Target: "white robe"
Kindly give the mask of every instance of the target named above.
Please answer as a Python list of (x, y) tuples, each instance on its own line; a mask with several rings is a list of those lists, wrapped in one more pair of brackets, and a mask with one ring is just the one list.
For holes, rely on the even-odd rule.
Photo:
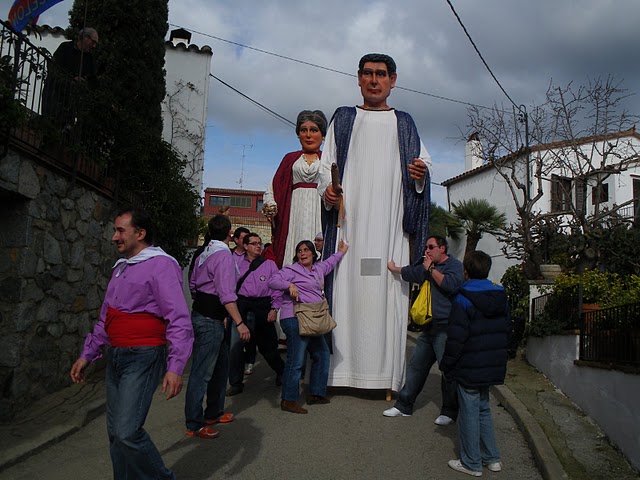
[[(322, 205), (315, 188), (298, 188), (292, 191), (289, 221), (289, 228), (287, 236), (283, 262), (283, 266), (293, 263), (296, 244), (303, 240), (313, 241), (317, 233), (321, 231), (321, 211)], [(293, 184), (300, 183), (317, 183), (321, 163), (317, 160), (309, 166), (302, 155), (292, 166)], [(264, 196), (264, 205), (275, 205), (272, 183)]]
[[(335, 271), (333, 294), (333, 316), (337, 323), (333, 333), (334, 344), (328, 385), (333, 386), (345, 386), (370, 389), (400, 389), (404, 381), (406, 336), (408, 316), (409, 284), (387, 270), (387, 262), (392, 259), (399, 265), (407, 265), (410, 261), (408, 235), (402, 231), (403, 206), (402, 193), (402, 177), (395, 111), (367, 111), (358, 108), (354, 124), (342, 181), (344, 192), (345, 220), (338, 236), (349, 243), (349, 250)], [(327, 133), (322, 159), (321, 177), (317, 192), (322, 194), (330, 182), (330, 166), (336, 159), (334, 131), (332, 123)], [(422, 143), (420, 158), (431, 168), (431, 159)], [(416, 186), (420, 190), (424, 187), (422, 183)]]

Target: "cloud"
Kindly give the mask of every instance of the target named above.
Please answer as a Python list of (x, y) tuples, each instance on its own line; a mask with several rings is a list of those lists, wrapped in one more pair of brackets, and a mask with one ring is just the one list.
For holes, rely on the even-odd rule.
[[(479, 58), (445, 1), (401, 0), (394, 2), (328, 0), (324, 2), (197, 0), (169, 0), (170, 22), (185, 28), (355, 75), (359, 58), (366, 53), (376, 51), (392, 54), (398, 65), (398, 86), (479, 105), (510, 104)], [(640, 2), (633, 0), (536, 1), (460, 0), (453, 4), (495, 76), (516, 103), (529, 105), (542, 100), (551, 79), (561, 84), (571, 81), (581, 84), (594, 77), (615, 74), (633, 94), (639, 83), (640, 66), (635, 60), (638, 36), (636, 23), (640, 15)], [(233, 45), (195, 32), (191, 41), (200, 46), (209, 45), (213, 48), (212, 73), (237, 89), (292, 121), (301, 109), (321, 108), (329, 117), (339, 105), (354, 105), (362, 102), (355, 78)], [(207, 139), (206, 186), (238, 188), (240, 144), (254, 145), (245, 155), (247, 165), (243, 182), (244, 189), (264, 189), (283, 154), (299, 147), (292, 128), (273, 118), (212, 78), (211, 82)], [(434, 161), (434, 180), (441, 181), (462, 172), (467, 116), (465, 105), (395, 88), (388, 103), (412, 114)], [(65, 0), (43, 15), (39, 23), (66, 26), (71, 0)], [(625, 105), (634, 113), (640, 113), (640, 97), (634, 94)], [(0, 11), (8, 11), (11, 1), (0, 0)], [(447, 200), (434, 188), (440, 204)]]

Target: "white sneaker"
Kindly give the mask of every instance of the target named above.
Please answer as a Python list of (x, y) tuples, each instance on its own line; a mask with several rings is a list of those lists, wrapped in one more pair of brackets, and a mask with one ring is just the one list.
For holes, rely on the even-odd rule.
[(435, 419), (434, 423), (437, 425), (442, 426), (446, 426), (454, 422), (455, 421), (451, 418), (445, 415), (440, 415)]
[(251, 375), (253, 372), (254, 364), (250, 363), (246, 364), (245, 365), (244, 375)]
[(493, 462), (486, 465), (487, 469), (493, 472), (500, 472), (502, 469), (502, 465), (500, 461), (496, 462)]
[(388, 409), (383, 412), (383, 415), (387, 417), (405, 417), (412, 416), (409, 414), (405, 414), (395, 407), (393, 407)]
[(471, 476), (478, 477), (482, 476), (482, 471), (474, 471), (467, 468), (463, 465), (459, 459), (455, 459), (457, 460), (452, 460), (448, 461), (448, 466), (453, 469), (462, 473), (467, 474)]

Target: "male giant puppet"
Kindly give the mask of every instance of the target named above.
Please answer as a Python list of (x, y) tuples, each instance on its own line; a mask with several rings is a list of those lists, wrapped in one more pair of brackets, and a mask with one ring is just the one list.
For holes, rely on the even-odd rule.
[[(326, 277), (325, 292), (332, 304), (332, 313), (338, 324), (333, 333), (333, 355), (329, 385), (373, 389), (399, 389), (403, 383), (409, 291), (407, 286), (386, 271), (387, 259), (393, 259), (408, 264), (424, 251), (427, 235), (429, 200), (430, 157), (420, 140), (415, 124), (409, 114), (387, 106), (387, 99), (396, 81), (396, 64), (390, 56), (379, 54), (367, 54), (359, 61), (358, 80), (364, 104), (356, 107), (340, 107), (335, 113), (327, 133), (322, 161), (322, 177), (317, 189), (325, 204), (323, 227), (325, 233), (324, 258), (334, 253), (337, 241), (342, 238), (349, 243), (354, 255), (346, 257), (333, 276)], [(337, 163), (343, 196), (331, 184), (331, 166)], [(344, 218), (338, 216), (341, 201), (344, 208)], [(409, 245), (410, 236), (413, 240), (413, 251)]]

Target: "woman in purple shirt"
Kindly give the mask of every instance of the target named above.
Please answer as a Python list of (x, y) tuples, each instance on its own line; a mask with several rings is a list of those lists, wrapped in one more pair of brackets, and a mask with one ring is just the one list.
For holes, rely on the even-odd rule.
[(348, 249), (348, 245), (341, 240), (338, 245), (338, 251), (326, 260), (318, 262), (318, 255), (312, 242), (307, 239), (298, 243), (293, 264), (287, 266), (272, 276), (269, 285), (273, 289), (285, 291), (280, 312), (280, 325), (287, 337), (287, 356), (283, 373), (281, 410), (305, 415), (307, 411), (298, 403), (299, 395), (299, 384), (306, 351), (309, 350), (312, 360), (309, 389), (307, 404), (326, 404), (330, 401), (326, 396), (330, 358), (329, 349), (324, 336), (300, 336), (298, 321), (294, 313), (294, 302), (311, 303), (322, 301), (324, 277), (334, 269)]

